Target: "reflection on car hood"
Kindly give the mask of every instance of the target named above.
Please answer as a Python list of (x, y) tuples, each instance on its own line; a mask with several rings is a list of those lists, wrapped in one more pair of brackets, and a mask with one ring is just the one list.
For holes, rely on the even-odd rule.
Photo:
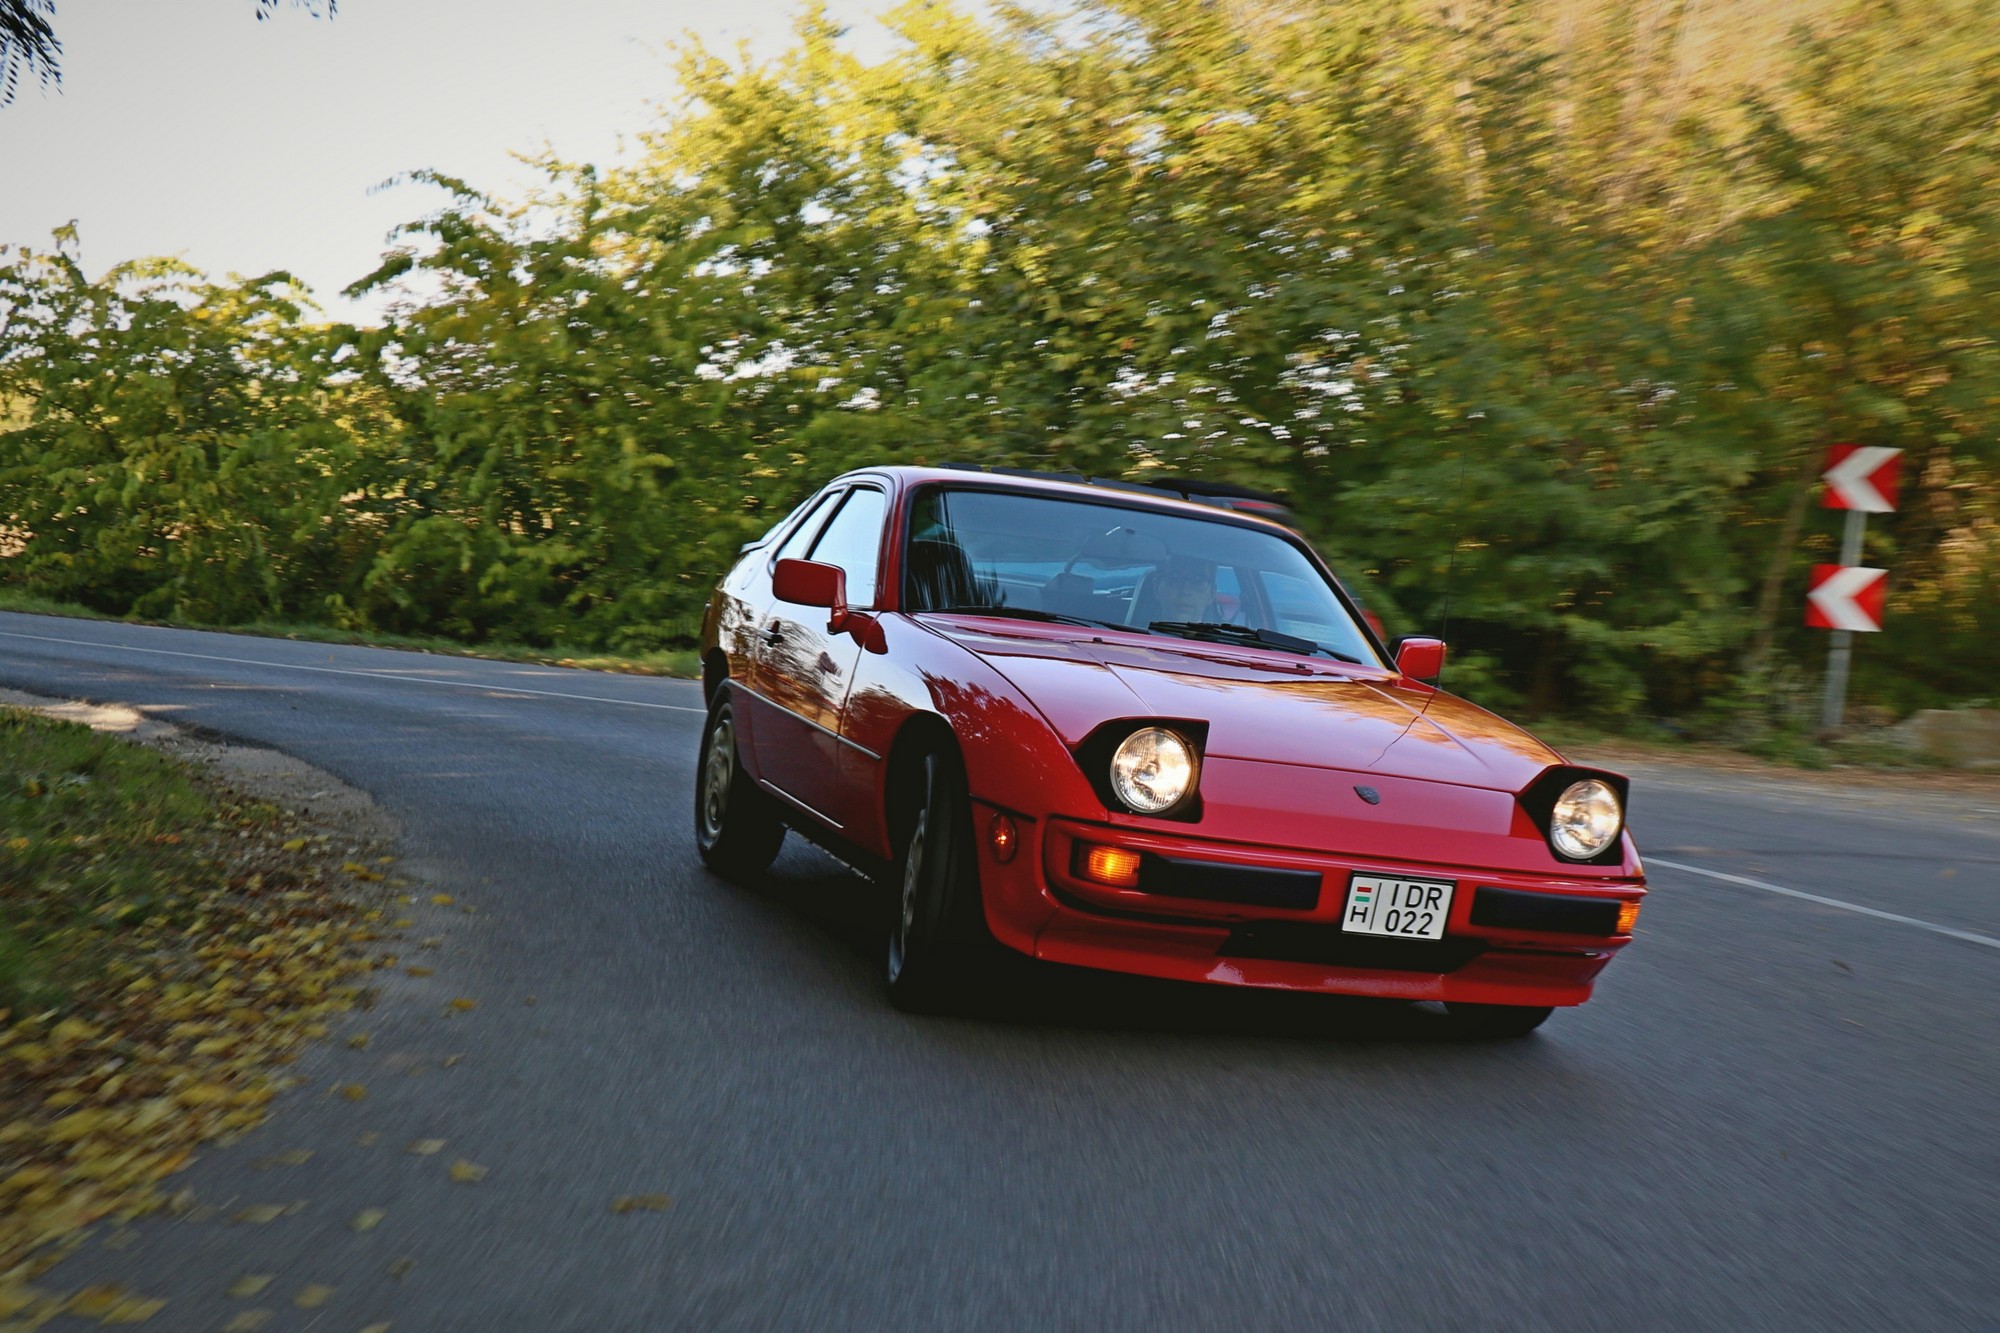
[(1066, 745), (1075, 746), (1107, 719), (1150, 716), (1208, 721), (1208, 755), (1388, 775), (1517, 792), (1548, 766), (1563, 761), (1559, 754), (1516, 726), (1453, 695), (1399, 684), (1394, 674), (1303, 658), (1282, 661), (1275, 655), (1177, 639), (1135, 639), (1116, 632), (1100, 639), (1075, 630), (1012, 624), (979, 617), (925, 617), (928, 625), (981, 657), (1012, 682), (1049, 721)]

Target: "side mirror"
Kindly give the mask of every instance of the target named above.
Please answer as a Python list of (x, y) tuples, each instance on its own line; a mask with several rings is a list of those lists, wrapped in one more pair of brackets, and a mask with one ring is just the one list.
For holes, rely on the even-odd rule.
[(1395, 661), (1396, 669), (1406, 678), (1423, 681), (1433, 680), (1441, 674), (1446, 654), (1445, 642), (1434, 638), (1410, 637), (1402, 640), (1397, 648)]
[(773, 594), (778, 600), (798, 605), (830, 609), (828, 632), (836, 632), (845, 627), (849, 617), (847, 605), (844, 570), (835, 565), (798, 559), (787, 558), (777, 561), (773, 577)]

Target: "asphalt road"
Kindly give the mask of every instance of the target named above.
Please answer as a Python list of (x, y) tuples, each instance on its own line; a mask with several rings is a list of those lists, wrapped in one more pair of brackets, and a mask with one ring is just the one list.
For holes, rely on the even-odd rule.
[[(115, 702), (289, 752), (367, 789), (405, 824), (407, 864), (476, 911), (433, 910), (417, 928), (447, 934), (432, 979), (399, 978), (357, 1025), (374, 1034), (366, 1051), (324, 1043), (268, 1126), (185, 1176), (204, 1201), (305, 1204), (269, 1225), (152, 1219), (125, 1250), (88, 1246), (59, 1270), (67, 1281), (116, 1280), (169, 1300), (155, 1327), (216, 1329), (246, 1304), (224, 1294), (240, 1272), (276, 1273), (271, 1328), (518, 1329), (1995, 1329), (2000, 1308), (2000, 800), (1650, 769), (1635, 780), (1632, 823), (1653, 878), (1638, 941), (1608, 969), (1594, 1000), (1519, 1043), (1448, 1042), (1423, 1010), (1048, 973), (974, 1018), (910, 1019), (883, 1002), (869, 899), (859, 881), (792, 839), (767, 891), (736, 889), (699, 867), (689, 825), (699, 703), (694, 683), (20, 615), (0, 615), (0, 686)], [(1898, 921), (1668, 866), (1667, 862), (1835, 899)], [(670, 1194), (668, 1212), (613, 1213), (614, 1195)], [(490, 1169), (478, 1185), (452, 1183), (442, 1163), (460, 1156)], [(307, 1282), (336, 1288), (317, 1310), (289, 1303)], [(300, 1167), (256, 1164), (298, 1146), (316, 1150)], [(402, 1151), (421, 1137), (449, 1140), (437, 1158)], [(359, 1104), (325, 1092), (348, 1080), (370, 1088)], [(478, 998), (475, 1012), (446, 1017), (452, 995)], [(348, 1227), (365, 1208), (385, 1210), (372, 1231)]]

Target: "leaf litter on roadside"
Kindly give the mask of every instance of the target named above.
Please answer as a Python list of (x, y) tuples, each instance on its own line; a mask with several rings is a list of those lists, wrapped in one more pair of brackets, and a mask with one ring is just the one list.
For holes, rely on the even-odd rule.
[[(235, 1138), (261, 1122), (300, 1049), (355, 1003), (374, 963), (364, 955), (385, 915), (350, 897), (367, 878), (344, 871), (358, 850), (300, 830), (292, 818), (139, 746), (17, 710), (0, 709), (0, 825), (13, 835), (0, 844), (0, 1160), (0, 1323), (34, 1328), (86, 1294), (67, 1295), (33, 1285), (96, 1220), (124, 1221), (169, 1204), (183, 1217), (207, 1216), (184, 1190), (167, 1199), (160, 1185), (190, 1162), (201, 1145)], [(94, 1289), (85, 1304), (109, 1322), (137, 1322), (159, 1307), (152, 1298)], [(244, 1207), (243, 1221), (264, 1222), (297, 1210), (298, 1204)], [(297, 1148), (269, 1158), (270, 1164), (299, 1165), (311, 1153)], [(358, 1102), (367, 1090), (356, 1082), (338, 1093)]]

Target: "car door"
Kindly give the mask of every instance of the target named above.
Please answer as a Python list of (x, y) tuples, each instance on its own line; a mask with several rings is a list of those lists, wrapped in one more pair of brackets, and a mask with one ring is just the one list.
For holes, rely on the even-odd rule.
[(782, 607), (775, 598), (772, 575), (778, 559), (803, 558), (846, 493), (843, 486), (813, 496), (778, 544), (758, 553), (741, 611), (743, 624), (740, 684), (743, 688), (746, 724), (740, 728), (746, 762), (758, 778), (770, 782), (770, 775), (763, 770), (763, 754), (779, 752), (778, 744), (762, 744), (762, 738), (796, 735), (778, 698), (790, 695), (768, 651), (771, 634), (778, 624)]
[[(857, 797), (842, 790), (838, 781), (841, 715), (862, 645), (848, 631), (828, 632), (828, 610), (773, 600), (760, 640), (761, 667), (757, 687), (770, 706), (753, 735), (759, 775), (772, 786), (837, 829), (847, 828), (860, 804)], [(800, 557), (838, 566), (846, 572), (849, 609), (863, 613), (875, 607), (887, 494), (873, 485), (853, 485)], [(798, 551), (787, 549), (779, 557), (798, 556)]]

